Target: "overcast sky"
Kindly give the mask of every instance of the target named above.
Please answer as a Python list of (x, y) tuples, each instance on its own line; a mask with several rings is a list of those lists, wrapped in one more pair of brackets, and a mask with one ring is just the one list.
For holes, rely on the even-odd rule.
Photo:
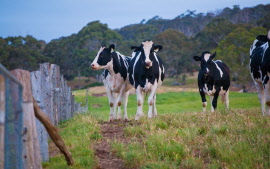
[(239, 5), (241, 9), (255, 6), (259, 4), (270, 4), (270, 0), (133, 0), (54, 0), (0, 0), (0, 37), (5, 38), (9, 36), (22, 36), (31, 35), (40, 40), (44, 40), (48, 42), (63, 36), (68, 36), (81, 30), (87, 23), (98, 20), (102, 23), (106, 23), (110, 29), (120, 28), (127, 25), (139, 23), (144, 19), (148, 20), (157, 15), (164, 19), (172, 19), (188, 10), (196, 10), (196, 13), (202, 13), (213, 12), (228, 7), (232, 8), (235, 5)]

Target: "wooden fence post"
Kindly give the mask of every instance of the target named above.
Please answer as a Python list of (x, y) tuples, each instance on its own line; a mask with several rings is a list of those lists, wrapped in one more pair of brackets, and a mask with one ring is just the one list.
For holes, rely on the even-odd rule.
[[(36, 100), (39, 106), (42, 110), (43, 112), (47, 111), (45, 109), (44, 102), (42, 101), (44, 96), (43, 97), (44, 93), (42, 90), (41, 85), (42, 87), (41, 82), (42, 80), (41, 71), (33, 71), (35, 72), (31, 72), (31, 80), (33, 96)], [(39, 142), (42, 159), (42, 161), (48, 161), (49, 159), (49, 151), (48, 140), (49, 138), (45, 128), (41, 122), (37, 119), (36, 118), (36, 123), (38, 135)]]
[(50, 118), (51, 122), (55, 125), (53, 115), (53, 103), (51, 98), (52, 96), (52, 90), (51, 79), (49, 75), (50, 73), (50, 63), (42, 63), (44, 64), (40, 64), (41, 77), (41, 87), (43, 94), (42, 102), (44, 103), (44, 108), (46, 115)]
[(22, 104), (24, 115), (24, 136), (23, 141), (24, 139), (25, 153), (24, 157), (26, 162), (25, 164), (27, 169), (40, 169), (42, 168), (41, 163), (41, 157), (39, 145), (36, 128), (34, 111), (33, 102), (33, 97), (31, 84), (30, 79), (30, 72), (28, 71), (23, 70), (19, 69), (15, 69), (10, 72), (20, 81), (23, 86), (23, 104)]

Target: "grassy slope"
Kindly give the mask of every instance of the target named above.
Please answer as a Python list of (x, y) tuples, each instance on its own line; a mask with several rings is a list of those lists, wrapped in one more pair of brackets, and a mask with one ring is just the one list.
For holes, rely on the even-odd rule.
[[(230, 111), (225, 111), (224, 106), (218, 103), (218, 107), (219, 111), (213, 114), (208, 111), (206, 114), (196, 113), (201, 111), (201, 103), (199, 94), (194, 92), (170, 92), (166, 93), (158, 94), (157, 100), (159, 116), (153, 119), (141, 118), (140, 125), (128, 126), (125, 130), (125, 136), (132, 141), (127, 145), (116, 142), (111, 142), (115, 153), (120, 157), (124, 159), (127, 166), (138, 168), (160, 168), (164, 169), (169, 168), (196, 168), (270, 168), (270, 118), (261, 116), (257, 94), (247, 94), (231, 92), (230, 97)], [(99, 128), (97, 120), (107, 120), (109, 115), (109, 110), (107, 97), (97, 97), (89, 96), (89, 113), (78, 115), (75, 118), (61, 124), (61, 135), (65, 141), (75, 160), (75, 166), (69, 168), (94, 168), (97, 164), (94, 155), (93, 144), (100, 139)], [(44, 164), (44, 168), (67, 168), (63, 155), (51, 158), (49, 162)], [(135, 95), (131, 95), (129, 99), (128, 110), (130, 119), (134, 119), (136, 108), (136, 101)], [(76, 100), (85, 104), (85, 91), (81, 90), (76, 92)], [(144, 110), (147, 114), (147, 105)]]

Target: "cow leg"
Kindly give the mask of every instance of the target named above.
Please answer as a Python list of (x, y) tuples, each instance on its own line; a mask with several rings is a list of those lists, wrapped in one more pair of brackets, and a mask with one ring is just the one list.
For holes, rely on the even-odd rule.
[(257, 89), (258, 93), (258, 97), (259, 99), (261, 104), (262, 114), (265, 115), (265, 105), (266, 101), (265, 96), (263, 85), (258, 83), (255, 81), (255, 85)]
[(115, 108), (114, 104), (115, 106), (114, 101), (115, 103), (114, 93), (109, 89), (110, 88), (106, 86), (106, 92), (107, 94), (110, 107), (110, 111), (109, 120), (110, 121), (114, 120), (114, 106)]
[(214, 112), (215, 110), (213, 106), (213, 100), (214, 96), (211, 95), (210, 98), (211, 108), (211, 112)]
[(153, 116), (157, 116), (156, 102), (156, 94), (154, 95), (153, 104), (153, 113), (152, 111)]
[(127, 111), (127, 107), (128, 101), (129, 91), (125, 92), (123, 96), (123, 100), (124, 114), (124, 118), (127, 122), (128, 118)]
[(112, 92), (114, 93), (112, 93), (113, 97), (113, 102), (114, 100), (113, 109), (113, 119), (116, 119), (117, 118), (116, 114), (117, 104), (117, 93)]
[(225, 104), (227, 111), (229, 108), (229, 88), (225, 94), (224, 99)]
[(265, 115), (270, 116), (270, 84), (269, 79), (266, 85), (265, 83), (265, 89), (264, 89), (266, 101), (266, 106)]
[(154, 98), (156, 94), (157, 86), (157, 84), (156, 81), (152, 87), (151, 92), (148, 98), (148, 103), (149, 107), (148, 112), (148, 118), (152, 118), (153, 116), (153, 110), (154, 112), (153, 108), (154, 102)]
[(135, 120), (139, 120), (140, 117), (143, 116), (143, 108), (144, 96), (142, 90), (142, 89), (139, 85), (136, 90), (137, 100), (137, 110), (135, 118)]
[(202, 114), (203, 113), (206, 111), (207, 101), (205, 96), (205, 92), (204, 94), (203, 89), (200, 89), (200, 93), (202, 101), (203, 110)]
[(117, 98), (116, 103), (118, 107), (117, 119), (121, 119), (121, 107), (122, 101), (125, 91), (125, 85), (122, 85), (122, 86), (119, 93)]
[(214, 94), (213, 100), (210, 102), (212, 103), (211, 110), (212, 113), (215, 112), (215, 111), (217, 107), (217, 102), (220, 90), (220, 88), (217, 88), (215, 93)]

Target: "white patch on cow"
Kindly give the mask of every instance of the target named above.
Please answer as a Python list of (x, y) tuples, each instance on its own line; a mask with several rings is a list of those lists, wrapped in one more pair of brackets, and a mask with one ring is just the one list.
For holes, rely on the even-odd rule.
[(154, 53), (154, 57), (157, 62), (158, 62), (158, 66), (159, 64), (160, 66), (159, 61), (157, 57), (155, 51)]
[(250, 55), (252, 55), (252, 51), (257, 47), (255, 46), (258, 41), (257, 39), (255, 40), (254, 40), (253, 44), (250, 49)]
[(204, 53), (204, 60), (207, 61), (208, 61), (211, 55), (210, 53), (206, 53), (205, 55)]
[(227, 91), (225, 90), (223, 90), (223, 86), (221, 86), (221, 91), (220, 89), (219, 95), (225, 95)]
[(153, 42), (151, 41), (145, 41), (147, 42), (142, 42), (144, 51), (146, 58), (145, 62), (151, 62), (151, 61), (149, 57), (151, 48), (152, 48)]
[(207, 84), (205, 83), (203, 88), (203, 92), (208, 95), (209, 95), (208, 90)]
[(269, 30), (268, 34), (267, 38), (268, 37), (269, 40), (270, 38), (270, 30)]
[(96, 69), (100, 69), (100, 66), (97, 62), (100, 54), (105, 48), (106, 47), (101, 47), (96, 56), (92, 63), (93, 66), (94, 64), (93, 69), (98, 70)]
[(220, 73), (220, 77), (223, 77), (223, 73), (219, 66), (218, 66), (216, 62), (218, 61), (213, 61), (213, 64), (214, 62), (216, 66)]
[(118, 52), (116, 52), (118, 56), (118, 59), (121, 66), (120, 57), (121, 57), (124, 63), (124, 65), (127, 69), (128, 67), (128, 63), (126, 59), (126, 56), (123, 55)]
[(158, 87), (161, 86), (162, 83), (161, 78), (161, 74), (164, 73), (164, 65), (161, 70), (160, 65), (160, 64), (155, 52), (154, 53), (154, 59), (157, 61), (159, 69), (159, 78), (157, 84)]
[(206, 67), (206, 72), (209, 73), (209, 69), (207, 68)]
[(135, 57), (137, 52), (132, 52), (131, 59), (131, 60)]
[(266, 43), (261, 46), (263, 49), (263, 53), (262, 62), (263, 62), (265, 54), (266, 51), (269, 46), (269, 43)]
[(163, 65), (162, 66), (162, 72), (165, 73), (165, 69)]

